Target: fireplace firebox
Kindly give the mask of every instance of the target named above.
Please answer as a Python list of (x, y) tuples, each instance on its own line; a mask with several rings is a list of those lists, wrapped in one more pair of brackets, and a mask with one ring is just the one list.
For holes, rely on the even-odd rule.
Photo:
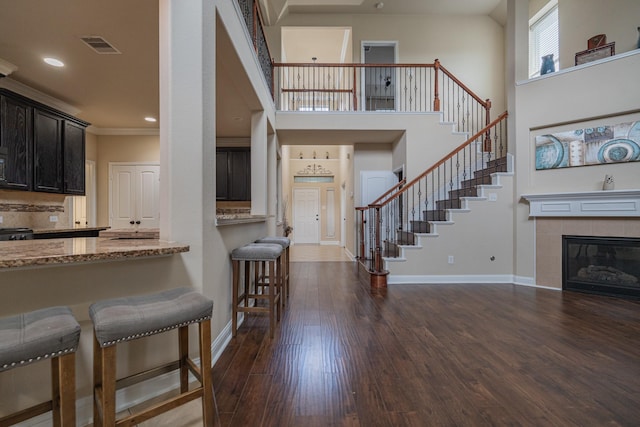
[(640, 299), (640, 238), (573, 236), (565, 236), (563, 238), (563, 290), (569, 290), (629, 298)]

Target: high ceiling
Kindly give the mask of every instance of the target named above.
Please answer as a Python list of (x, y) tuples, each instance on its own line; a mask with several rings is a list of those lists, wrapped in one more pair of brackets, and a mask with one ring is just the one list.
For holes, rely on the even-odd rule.
[[(143, 121), (146, 116), (159, 117), (158, 39), (158, 0), (0, 0), (0, 59), (15, 65), (17, 69), (8, 78), (0, 79), (0, 87), (17, 82), (55, 98), (77, 109), (77, 117), (92, 123), (96, 131), (112, 129), (157, 129), (159, 124)], [(382, 1), (365, 0), (267, 0), (265, 10), (272, 24), (288, 13), (394, 13), (408, 14), (435, 13), (492, 14), (503, 0), (387, 0), (381, 9), (374, 6)], [(221, 136), (245, 136), (249, 125), (242, 117), (252, 109), (250, 94), (243, 93), (244, 84), (237, 80), (238, 70), (233, 69), (233, 60), (218, 68), (218, 82), (238, 81), (236, 85), (218, 85), (218, 98), (225, 100), (225, 107), (217, 117), (217, 125)], [(99, 54), (84, 44), (80, 37), (100, 36), (118, 50), (120, 54)], [(218, 48), (229, 55), (230, 44), (222, 30), (218, 35)], [(45, 56), (57, 57), (65, 63), (64, 68), (53, 68), (42, 61)]]

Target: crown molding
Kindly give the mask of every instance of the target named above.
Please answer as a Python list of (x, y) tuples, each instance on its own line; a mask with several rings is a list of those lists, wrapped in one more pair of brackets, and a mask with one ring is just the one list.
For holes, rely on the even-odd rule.
[(82, 111), (79, 108), (46, 94), (6, 76), (5, 78), (0, 79), (0, 87), (5, 88), (31, 99), (75, 117)]
[(94, 135), (104, 135), (127, 136), (158, 136), (160, 133), (159, 128), (101, 128), (94, 126), (89, 126), (86, 131)]
[(0, 77), (6, 77), (14, 72), (19, 68), (17, 66), (7, 61), (0, 58)]

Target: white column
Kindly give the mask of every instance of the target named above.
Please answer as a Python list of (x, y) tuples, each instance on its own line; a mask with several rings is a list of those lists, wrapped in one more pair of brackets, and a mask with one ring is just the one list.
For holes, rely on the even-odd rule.
[(205, 236), (205, 218), (215, 214), (214, 169), (205, 166), (215, 163), (215, 8), (209, 0), (159, 0), (160, 64), (160, 162), (161, 166), (160, 231), (162, 239), (184, 242), (190, 244), (190, 251), (181, 255), (193, 286), (203, 288), (203, 243)]
[(277, 180), (276, 176), (277, 172), (277, 138), (275, 133), (267, 135), (267, 170), (268, 174), (267, 178), (268, 186), (267, 215), (268, 215), (267, 226), (267, 233), (270, 237), (276, 235), (276, 212), (278, 192), (277, 189)]
[(254, 215), (267, 215), (268, 180), (263, 179), (267, 176), (267, 161), (268, 157), (267, 144), (267, 118), (264, 111), (260, 111), (252, 113), (251, 124), (251, 213)]

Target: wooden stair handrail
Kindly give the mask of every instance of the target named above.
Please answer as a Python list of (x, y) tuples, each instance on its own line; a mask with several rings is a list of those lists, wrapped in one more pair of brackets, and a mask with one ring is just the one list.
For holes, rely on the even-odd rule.
[(485, 108), (490, 107), (491, 104), (489, 100), (483, 100), (472, 91), (464, 84), (443, 66), (439, 64), (439, 69), (451, 79), (479, 103)]
[(489, 130), (508, 116), (508, 112), (505, 111), (488, 125), (463, 143), (457, 147), (444, 157), (410, 182), (388, 199), (380, 204), (370, 204), (369, 208), (380, 208), (386, 205), (405, 192), (420, 180), (451, 158), (458, 152), (488, 132)]

